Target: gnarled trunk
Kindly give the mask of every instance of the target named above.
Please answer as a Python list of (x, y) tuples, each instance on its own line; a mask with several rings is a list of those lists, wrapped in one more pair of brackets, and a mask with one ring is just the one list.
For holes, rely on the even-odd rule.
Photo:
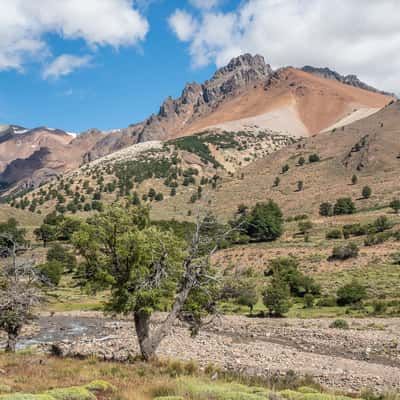
[(15, 353), (16, 351), (17, 339), (21, 330), (20, 327), (17, 327), (13, 329), (8, 331), (8, 336), (7, 345), (5, 349), (6, 352), (11, 353)]
[(143, 359), (147, 361), (153, 357), (158, 344), (155, 347), (152, 341), (150, 335), (150, 315), (147, 313), (139, 312), (135, 312), (134, 317), (135, 327), (137, 335), (140, 351)]

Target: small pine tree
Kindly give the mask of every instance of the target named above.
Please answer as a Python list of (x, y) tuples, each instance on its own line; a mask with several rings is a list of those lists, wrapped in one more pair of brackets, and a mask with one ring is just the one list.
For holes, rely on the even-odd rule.
[(353, 174), (355, 175), (353, 175), (351, 180), (353, 185), (356, 185), (358, 183), (358, 179), (357, 175)]

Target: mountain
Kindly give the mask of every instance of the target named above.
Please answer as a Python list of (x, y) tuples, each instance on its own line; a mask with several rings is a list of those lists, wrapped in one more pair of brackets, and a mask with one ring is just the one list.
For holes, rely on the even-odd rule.
[(326, 67), (325, 68), (309, 66), (307, 65), (300, 69), (303, 71), (321, 77), (321, 78), (335, 80), (342, 83), (372, 92), (394, 97), (394, 94), (377, 89), (361, 81), (357, 76), (358, 75), (350, 74), (345, 76), (340, 74), (337, 72)]
[(62, 130), (43, 127), (32, 129), (28, 129), (12, 126), (10, 126), (0, 132), (0, 182), (2, 187), (7, 187), (18, 182), (18, 189), (24, 189), (34, 187), (67, 170), (76, 168), (81, 164), (84, 155), (99, 139), (103, 134), (97, 130), (90, 130), (78, 136), (75, 136)]
[(97, 143), (86, 156), (86, 160), (92, 160), (120, 149), (128, 145), (149, 140), (164, 140), (191, 134), (214, 127), (234, 131), (248, 128), (271, 129), (277, 132), (295, 136), (309, 136), (329, 128), (335, 124), (346, 124), (374, 113), (391, 101), (393, 96), (365, 90), (367, 86), (363, 87), (349, 84), (338, 79), (334, 81), (328, 76), (318, 76), (313, 69), (308, 72), (289, 67), (274, 72), (261, 55), (245, 54), (231, 60), (227, 66), (218, 70), (211, 79), (201, 84), (188, 82), (179, 98), (175, 99), (168, 97), (161, 106), (159, 112), (140, 123), (110, 134)]
[(278, 135), (288, 135), (294, 137), (306, 137), (347, 124), (375, 113), (391, 101), (392, 97), (349, 84), (322, 74), (315, 69), (308, 72), (289, 67), (274, 71), (261, 55), (244, 54), (231, 60), (228, 65), (216, 71), (211, 79), (203, 83), (187, 83), (179, 99), (168, 97), (161, 106), (158, 113), (141, 122), (119, 129), (104, 133), (94, 129), (76, 137), (61, 130), (43, 127), (29, 130), (18, 126), (2, 127), (0, 131), (0, 181), (3, 186), (27, 187), (36, 186), (51, 177), (135, 144), (155, 140), (164, 141), (195, 134), (207, 130), (220, 130), (230, 132), (250, 131), (272, 131)]

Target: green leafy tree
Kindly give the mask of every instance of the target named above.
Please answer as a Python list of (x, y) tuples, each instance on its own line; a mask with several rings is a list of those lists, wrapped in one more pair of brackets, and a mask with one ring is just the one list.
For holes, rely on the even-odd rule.
[(354, 203), (351, 198), (346, 197), (346, 198), (338, 198), (334, 206), (333, 213), (335, 215), (339, 215), (354, 214), (356, 211), (356, 207)]
[(400, 199), (393, 199), (390, 204), (390, 206), (396, 214), (398, 214), (400, 210)]
[(281, 317), (288, 312), (291, 306), (290, 297), (290, 292), (288, 284), (283, 280), (278, 277), (274, 277), (263, 293), (263, 300), (264, 304), (268, 310), (271, 317)]
[(71, 272), (75, 270), (77, 266), (76, 256), (72, 253), (66, 250), (64, 246), (58, 243), (52, 245), (49, 249), (47, 253), (47, 257), (46, 258), (47, 262), (56, 261), (60, 263), (67, 272)]
[(322, 216), (328, 217), (333, 215), (333, 206), (332, 204), (328, 202), (323, 202), (325, 203), (321, 203), (319, 209), (319, 214)]
[(271, 200), (266, 203), (257, 203), (248, 216), (246, 220), (246, 231), (249, 236), (256, 241), (273, 241), (280, 237), (283, 233), (283, 227), (284, 221), (282, 211), (276, 203)]
[(372, 189), (368, 186), (364, 186), (362, 190), (362, 197), (365, 199), (367, 199), (371, 197), (372, 193)]
[(355, 280), (339, 288), (337, 292), (337, 301), (338, 305), (342, 306), (354, 304), (358, 303), (367, 298), (367, 292), (365, 286)]
[(309, 162), (312, 163), (319, 162), (320, 160), (320, 158), (318, 154), (314, 153), (313, 155), (312, 153), (309, 157)]
[(63, 264), (56, 260), (50, 260), (52, 261), (47, 261), (46, 263), (39, 266), (38, 267), (39, 270), (44, 277), (51, 285), (58, 286), (60, 282), (62, 275), (64, 271), (64, 267)]
[[(203, 219), (199, 218), (189, 247), (170, 231), (162, 231), (149, 223), (148, 209), (140, 207), (125, 207), (113, 206), (98, 214), (83, 224), (78, 232), (74, 234), (73, 241), (83, 260), (80, 271), (82, 282), (91, 290), (110, 289), (110, 295), (106, 308), (110, 312), (129, 314), (133, 316), (142, 357), (147, 360), (153, 356), (160, 342), (170, 331), (176, 319), (180, 317), (189, 322), (193, 333), (199, 329), (202, 316), (215, 310), (216, 280), (209, 261), (211, 256), (218, 248), (209, 235), (203, 234)], [(166, 319), (153, 330), (150, 330), (150, 320), (154, 310), (165, 310), (166, 306), (170, 310)], [(213, 248), (204, 252), (206, 242)]]

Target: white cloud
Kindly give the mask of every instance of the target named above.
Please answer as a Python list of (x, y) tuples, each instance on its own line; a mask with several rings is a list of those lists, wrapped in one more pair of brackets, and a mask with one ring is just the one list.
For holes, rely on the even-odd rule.
[(193, 17), (188, 13), (182, 10), (177, 9), (169, 18), (168, 21), (171, 28), (175, 33), (179, 40), (184, 41), (188, 41), (192, 39), (193, 35), (197, 29), (197, 24)]
[(76, 69), (89, 66), (92, 58), (90, 55), (81, 56), (77, 56), (69, 54), (63, 54), (53, 60), (50, 64), (46, 66), (43, 72), (43, 76), (45, 79), (50, 78), (54, 78), (56, 79), (62, 76), (68, 75)]
[(193, 64), (200, 67), (214, 62), (218, 66), (224, 65), (232, 57), (245, 52), (260, 53), (275, 67), (287, 65), (302, 66), (306, 64), (317, 66), (327, 66), (344, 74), (355, 73), (362, 79), (383, 89), (400, 92), (400, 25), (397, 20), (400, 13), (400, 2), (396, 0), (344, 0), (337, 2), (322, 0), (245, 0), (235, 10), (224, 13), (212, 9), (204, 10), (196, 17), (195, 30), (192, 34), (189, 45)]
[(148, 31), (148, 22), (133, 6), (133, 0), (4, 0), (0, 0), (0, 70), (9, 69), (23, 69), (24, 64), (30, 60), (38, 60), (42, 59), (50, 54), (45, 35), (49, 33), (54, 33), (66, 39), (83, 39), (93, 50), (98, 46), (111, 46), (117, 48), (123, 46), (134, 46), (144, 39)]

